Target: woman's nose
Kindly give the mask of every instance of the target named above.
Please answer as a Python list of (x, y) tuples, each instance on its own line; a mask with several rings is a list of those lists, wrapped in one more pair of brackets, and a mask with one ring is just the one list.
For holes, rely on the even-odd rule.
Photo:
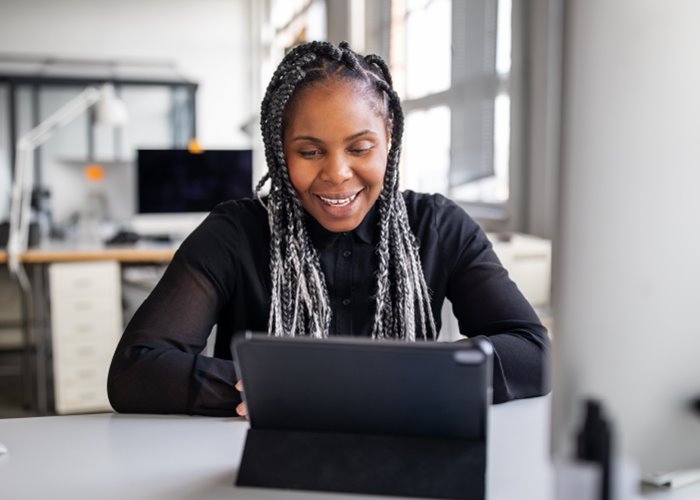
[(322, 170), (321, 175), (322, 179), (334, 184), (339, 184), (349, 179), (354, 175), (348, 158), (342, 154), (333, 154), (328, 156)]

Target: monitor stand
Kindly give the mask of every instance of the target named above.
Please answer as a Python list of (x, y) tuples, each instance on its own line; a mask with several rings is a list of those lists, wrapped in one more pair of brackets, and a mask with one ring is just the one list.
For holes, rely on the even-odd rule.
[(176, 241), (182, 240), (196, 228), (206, 217), (209, 213), (203, 212), (187, 213), (135, 214), (131, 220), (129, 226), (130, 230), (142, 236), (150, 237), (161, 236), (167, 236)]

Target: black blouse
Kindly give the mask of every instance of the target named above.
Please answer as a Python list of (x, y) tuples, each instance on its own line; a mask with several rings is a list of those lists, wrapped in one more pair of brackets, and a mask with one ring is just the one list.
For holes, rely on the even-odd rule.
[[(160, 282), (132, 318), (116, 350), (109, 373), (108, 391), (111, 404), (117, 411), (137, 413), (182, 413), (221, 416), (234, 415), (240, 396), (234, 385), (236, 381), (229, 344), (236, 331), (266, 331), (270, 307), (269, 232), (266, 210), (258, 200), (229, 201), (216, 207), (203, 223), (182, 243)], [(440, 195), (428, 195), (404, 192), (410, 225), (419, 242), (423, 269), (431, 294), (433, 314), (439, 331), (444, 300), (449, 298), (461, 332), (466, 337), (486, 336), (494, 346), (494, 403), (544, 394), (549, 391), (548, 368), (549, 339), (545, 328), (500, 263), (483, 231), (459, 206)], [(370, 336), (374, 314), (376, 215), (374, 208), (356, 230), (346, 233), (330, 233), (309, 216), (306, 223), (312, 240), (319, 251), (333, 313), (330, 335)], [(217, 328), (214, 358), (200, 355), (214, 324)]]

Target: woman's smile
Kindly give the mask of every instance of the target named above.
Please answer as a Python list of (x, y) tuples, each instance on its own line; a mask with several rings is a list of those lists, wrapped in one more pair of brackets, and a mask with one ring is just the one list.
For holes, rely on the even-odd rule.
[(333, 207), (340, 207), (348, 205), (352, 203), (363, 190), (363, 189), (347, 196), (341, 195), (326, 195), (316, 194), (317, 197), (324, 203)]

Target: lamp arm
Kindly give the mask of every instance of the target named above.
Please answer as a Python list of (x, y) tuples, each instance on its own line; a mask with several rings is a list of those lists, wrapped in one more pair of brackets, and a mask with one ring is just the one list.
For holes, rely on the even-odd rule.
[(97, 87), (90, 86), (85, 89), (79, 94), (64, 105), (34, 128), (26, 133), (18, 140), (17, 145), (18, 150), (25, 145), (34, 149), (48, 140), (54, 132), (67, 125), (100, 100), (100, 91)]
[(34, 181), (34, 150), (49, 139), (55, 132), (71, 122), (100, 100), (100, 90), (92, 86), (87, 88), (60, 108), (37, 126), (20, 137), (16, 145), (16, 158), (14, 166), (14, 176), (11, 195), (10, 222), (7, 252), (9, 269), (20, 281), (23, 286), (28, 285), (26, 278), (20, 269), (20, 254), (26, 250), (28, 246), (29, 213), (31, 208), (31, 193)]

